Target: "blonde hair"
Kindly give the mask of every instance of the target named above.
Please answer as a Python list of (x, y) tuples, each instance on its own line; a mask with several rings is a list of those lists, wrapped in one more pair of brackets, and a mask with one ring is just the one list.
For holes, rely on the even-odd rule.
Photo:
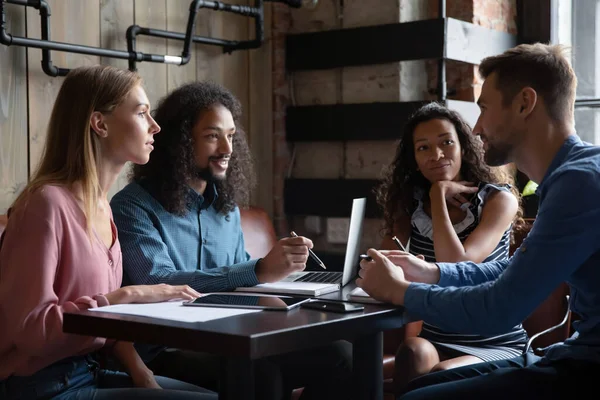
[(508, 50), (501, 54), (483, 59), (479, 66), (479, 73), (484, 79), (495, 72), (497, 76), (497, 88), (502, 93), (504, 106), (509, 105), (517, 93), (526, 86), (532, 87), (543, 99), (548, 111), (549, 117), (556, 121), (573, 121), (574, 106), (577, 83), (577, 78), (568, 58), (569, 48), (563, 45), (536, 44), (522, 44)]
[(108, 66), (97, 65), (77, 68), (70, 71), (63, 82), (55, 101), (48, 126), (45, 144), (39, 165), (26, 187), (13, 203), (12, 207), (18, 206), (28, 198), (30, 194), (44, 185), (53, 184), (65, 185), (71, 188), (74, 183), (80, 183), (82, 192), (83, 211), (86, 217), (87, 231), (91, 234), (91, 225), (90, 220), (98, 206), (101, 189), (98, 176), (98, 166), (100, 151), (100, 145), (98, 136), (89, 125), (93, 112), (110, 112), (125, 100), (132, 89), (141, 84), (141, 78), (137, 73)]

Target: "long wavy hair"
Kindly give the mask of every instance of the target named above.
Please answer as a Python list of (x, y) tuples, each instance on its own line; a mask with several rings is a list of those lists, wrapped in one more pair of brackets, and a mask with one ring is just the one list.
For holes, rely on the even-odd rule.
[(33, 191), (45, 185), (52, 184), (70, 186), (75, 183), (81, 184), (83, 209), (85, 215), (88, 234), (91, 238), (91, 218), (97, 209), (101, 190), (98, 174), (99, 161), (101, 148), (99, 137), (91, 128), (90, 121), (93, 112), (109, 113), (123, 102), (134, 88), (143, 82), (137, 73), (108, 66), (97, 65), (76, 68), (70, 71), (63, 82), (56, 98), (48, 125), (45, 144), (39, 165), (32, 178), (23, 191), (12, 204), (11, 208), (19, 206), (25, 201)]
[(189, 184), (197, 177), (197, 170), (194, 152), (194, 141), (192, 130), (205, 111), (216, 105), (222, 105), (231, 112), (236, 126), (236, 133), (233, 137), (232, 152), (226, 178), (215, 182), (218, 195), (214, 205), (218, 212), (226, 215), (237, 206), (244, 207), (249, 204), (251, 189), (255, 182), (252, 159), (245, 135), (240, 123), (242, 108), (240, 103), (230, 91), (215, 82), (204, 81), (185, 84), (160, 100), (158, 106), (152, 114), (161, 129), (161, 133), (155, 136), (154, 148), (149, 162), (144, 165), (134, 165), (130, 177), (137, 182), (145, 180), (152, 185), (154, 195), (167, 211), (181, 216), (187, 212), (187, 196)]
[(428, 194), (431, 184), (418, 169), (415, 156), (413, 139), (415, 129), (419, 124), (436, 119), (442, 119), (450, 122), (454, 125), (462, 151), (462, 163), (460, 172), (463, 180), (472, 182), (477, 185), (482, 182), (498, 184), (510, 184), (512, 192), (519, 201), (519, 209), (512, 226), (519, 226), (523, 223), (521, 206), (521, 197), (515, 185), (515, 178), (502, 167), (492, 168), (485, 163), (483, 157), (483, 148), (480, 141), (472, 134), (471, 128), (457, 112), (451, 110), (433, 101), (417, 110), (409, 119), (404, 127), (394, 160), (384, 171), (382, 182), (375, 189), (376, 199), (384, 214), (384, 229), (386, 235), (393, 235), (397, 227), (398, 222), (413, 214), (416, 207), (414, 199), (415, 191), (420, 190)]

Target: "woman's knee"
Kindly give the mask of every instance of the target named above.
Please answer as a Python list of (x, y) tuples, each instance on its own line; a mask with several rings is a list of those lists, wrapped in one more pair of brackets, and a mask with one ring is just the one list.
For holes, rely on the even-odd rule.
[(439, 356), (437, 351), (433, 344), (425, 339), (416, 337), (412, 337), (405, 340), (398, 350), (396, 356), (396, 361), (404, 362), (409, 361), (418, 363), (421, 362), (439, 362)]

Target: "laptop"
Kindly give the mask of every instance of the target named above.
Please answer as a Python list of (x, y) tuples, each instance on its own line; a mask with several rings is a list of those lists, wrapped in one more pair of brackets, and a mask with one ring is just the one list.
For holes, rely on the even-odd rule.
[(356, 278), (359, 265), (359, 258), (366, 204), (366, 198), (358, 198), (353, 199), (345, 258), (344, 264), (342, 272), (312, 271), (305, 271), (293, 273), (279, 282), (260, 284), (250, 287), (240, 287), (235, 291), (246, 292), (271, 293), (293, 294), (313, 296), (317, 296), (333, 292), (339, 290), (351, 281)]

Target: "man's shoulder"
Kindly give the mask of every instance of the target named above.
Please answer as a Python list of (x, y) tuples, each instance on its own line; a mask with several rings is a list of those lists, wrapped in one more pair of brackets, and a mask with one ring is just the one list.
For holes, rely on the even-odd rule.
[(566, 175), (570, 178), (578, 179), (576, 178), (587, 179), (592, 178), (600, 183), (600, 146), (592, 145), (586, 143), (582, 143), (573, 147), (564, 161), (555, 171), (554, 175)]
[(133, 203), (147, 202), (149, 199), (153, 198), (147, 190), (143, 186), (136, 182), (132, 182), (128, 184), (114, 195), (111, 200), (111, 205), (134, 202)]
[(143, 209), (148, 212), (163, 208), (160, 204), (143, 186), (136, 182), (131, 182), (112, 197), (110, 204), (114, 214), (137, 212), (136, 210)]
[(572, 148), (562, 164), (553, 171), (548, 178), (547, 182), (544, 182), (544, 189), (555, 191), (568, 191), (572, 196), (583, 197), (600, 195), (600, 147), (587, 144), (581, 144)]

